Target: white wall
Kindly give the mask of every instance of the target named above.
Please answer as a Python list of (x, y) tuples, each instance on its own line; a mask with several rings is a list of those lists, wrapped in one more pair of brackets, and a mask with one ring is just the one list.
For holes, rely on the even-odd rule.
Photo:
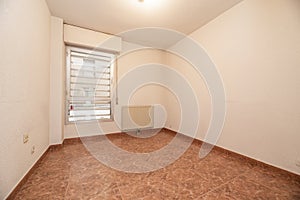
[[(1, 114), (0, 125), (1, 129), (0, 150), (0, 199), (4, 199), (17, 184), (48, 147), (49, 141), (49, 82), (50, 50), (50, 15), (46, 3), (40, 0), (30, 0), (26, 1), (18, 0), (13, 1), (0, 1), (0, 42), (1, 46), (0, 51), (0, 106)], [(29, 133), (29, 142), (23, 145), (23, 133)], [(31, 155), (31, 149), (34, 144), (35, 148), (35, 153)]]
[[(166, 90), (163, 86), (158, 85), (154, 83), (148, 83), (140, 87), (135, 91), (125, 91), (126, 86), (134, 84), (137, 80), (147, 80), (147, 77), (151, 77), (150, 74), (143, 73), (144, 70), (140, 70), (141, 73), (135, 74), (130, 72), (137, 71), (140, 69), (147, 69), (150, 65), (155, 64), (164, 64), (163, 51), (156, 49), (152, 49), (141, 46), (135, 46), (133, 43), (123, 42), (123, 55), (120, 56), (118, 60), (118, 73), (119, 81), (118, 100), (119, 105), (116, 108), (121, 109), (120, 107), (128, 105), (154, 105), (154, 128), (160, 128), (164, 127), (165, 117), (164, 109), (162, 111), (162, 107), (164, 103), (164, 94)], [(159, 80), (163, 78), (161, 74), (155, 72), (152, 76)], [(126, 99), (128, 92), (132, 92), (130, 99)], [(125, 53), (129, 49), (131, 49), (129, 53)], [(120, 123), (121, 119), (116, 120)], [(150, 81), (155, 82), (154, 79)]]
[[(300, 78), (300, 4), (300, 0), (245, 0), (196, 31), (189, 35), (204, 47), (218, 68), (223, 79), (226, 91), (227, 114), (224, 128), (217, 145), (284, 169), (300, 174), (300, 168), (296, 166), (296, 161), (300, 162), (300, 105)], [(203, 139), (203, 135), (199, 133), (198, 138)], [(194, 85), (195, 91), (199, 87)], [(209, 114), (205, 116), (209, 120)], [(170, 63), (175, 61), (171, 59)]]
[(64, 102), (65, 88), (64, 77), (65, 73), (65, 48), (63, 38), (63, 20), (59, 18), (51, 16), (51, 48), (50, 57), (51, 55), (50, 64), (50, 105), (49, 110), (50, 108), (49, 134), (49, 140), (50, 144), (61, 144), (64, 138), (63, 130), (64, 122), (65, 124), (64, 117), (64, 110), (65, 106)]
[[(197, 138), (203, 139), (208, 129), (210, 121), (211, 115), (211, 102), (210, 95), (206, 86), (205, 80), (203, 79), (202, 74), (199, 74), (195, 68), (189, 63), (181, 57), (171, 53), (165, 52), (164, 55), (164, 61), (167, 66), (174, 70), (188, 83), (189, 83), (193, 90), (195, 97), (198, 102), (198, 120), (199, 118), (198, 126), (198, 130), (196, 134)], [(182, 114), (181, 109), (187, 109), (183, 107), (181, 108), (180, 101), (175, 95), (170, 92), (164, 94), (165, 103), (164, 103), (167, 113), (166, 128), (176, 131), (180, 131), (180, 125), (182, 120), (181, 117)], [(195, 135), (192, 132), (192, 125), (188, 131), (184, 134), (191, 135)], [(169, 75), (165, 77), (168, 79), (175, 79)], [(192, 108), (193, 112), (197, 112), (196, 108)], [(179, 86), (173, 85), (171, 86), (177, 88)]]

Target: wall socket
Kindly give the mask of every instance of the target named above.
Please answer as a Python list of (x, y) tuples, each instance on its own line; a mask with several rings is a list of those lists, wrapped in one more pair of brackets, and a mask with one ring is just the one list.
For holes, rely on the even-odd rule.
[(33, 146), (32, 145), (31, 154), (34, 154), (35, 152), (35, 146)]
[(28, 142), (29, 140), (29, 134), (28, 133), (24, 133), (23, 136), (23, 142), (24, 144)]

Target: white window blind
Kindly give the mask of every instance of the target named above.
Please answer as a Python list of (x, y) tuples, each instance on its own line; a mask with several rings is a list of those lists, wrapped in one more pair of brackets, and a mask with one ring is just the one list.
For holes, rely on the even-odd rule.
[(67, 50), (67, 116), (68, 122), (85, 121), (103, 119), (112, 119), (112, 113), (111, 104), (112, 82), (114, 55), (112, 54), (96, 51), (92, 51), (85, 49), (72, 47), (68, 47)]

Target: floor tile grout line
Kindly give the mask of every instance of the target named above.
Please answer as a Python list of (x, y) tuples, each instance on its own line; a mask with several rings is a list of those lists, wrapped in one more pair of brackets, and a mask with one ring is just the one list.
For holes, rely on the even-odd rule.
[(281, 191), (277, 188), (275, 188), (271, 187), (259, 182), (254, 181), (256, 180), (249, 179), (249, 182), (251, 182), (262, 186), (272, 191), (275, 191), (280, 193), (281, 192), (282, 193), (284, 191)]
[(249, 169), (244, 172), (236, 176), (221, 184), (206, 192), (199, 197), (203, 197), (208, 194), (214, 191), (215, 191), (220, 188), (226, 185), (236, 179), (248, 172), (248, 171), (252, 169)]
[[(275, 188), (266, 185), (262, 182), (258, 182), (250, 178), (249, 179), (250, 182), (258, 184), (263, 186), (273, 191), (281, 192), (283, 191), (281, 191), (277, 188), (273, 187)], [(250, 171), (249, 169), (246, 173), (245, 171), (245, 174), (250, 172)], [(257, 167), (256, 165), (255, 167)]]
[(70, 164), (69, 170), (68, 183), (65, 191), (64, 198), (65, 199), (66, 199), (67, 193), (68, 191), (71, 178), (71, 166)]
[(118, 182), (116, 182), (118, 190), (120, 194), (121, 198), (121, 200), (125, 200), (125, 198), (123, 196)]

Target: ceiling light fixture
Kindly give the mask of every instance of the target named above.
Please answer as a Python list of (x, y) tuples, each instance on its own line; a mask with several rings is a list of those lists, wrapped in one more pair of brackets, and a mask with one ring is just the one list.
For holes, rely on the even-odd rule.
[(141, 8), (147, 9), (151, 9), (161, 7), (163, 1), (161, 0), (134, 0), (130, 1), (135, 3), (133, 4), (135, 4)]

